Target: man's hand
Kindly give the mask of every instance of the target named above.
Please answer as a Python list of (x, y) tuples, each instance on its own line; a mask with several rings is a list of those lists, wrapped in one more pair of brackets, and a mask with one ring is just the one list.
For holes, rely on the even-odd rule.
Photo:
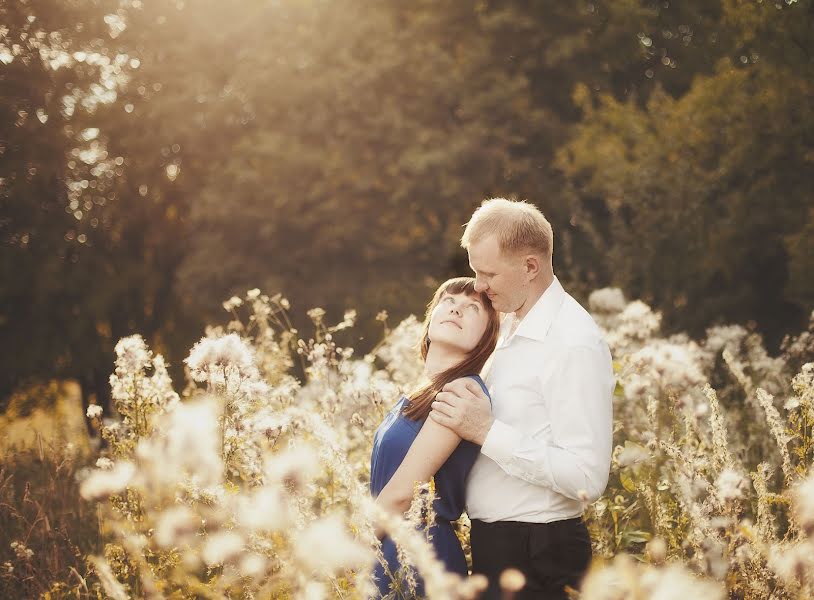
[(462, 438), (479, 445), (483, 444), (494, 420), (491, 413), (491, 405), (489, 399), (483, 391), (478, 382), (469, 377), (464, 377), (446, 384), (433, 403), (430, 417), (438, 423), (450, 429)]

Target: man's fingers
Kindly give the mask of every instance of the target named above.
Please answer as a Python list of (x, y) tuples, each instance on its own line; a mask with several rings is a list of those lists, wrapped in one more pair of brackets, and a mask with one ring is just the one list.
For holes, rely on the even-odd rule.
[(460, 378), (447, 383), (442, 389), (444, 392), (448, 392), (455, 393), (462, 392), (465, 388), (465, 386), (461, 384), (463, 383)]
[(432, 414), (439, 413), (452, 418), (454, 411), (454, 407), (445, 402), (436, 400), (431, 404), (432, 410)]
[(479, 384), (473, 378), (467, 377), (464, 382), (464, 386), (467, 391), (473, 395), (477, 397), (483, 396), (484, 394), (483, 390)]
[(446, 415), (436, 410), (430, 412), (430, 417), (436, 422), (449, 428), (449, 426), (453, 421)]
[(445, 392), (443, 391), (436, 394), (435, 401), (447, 404), (451, 406), (456, 406), (458, 401), (460, 399), (458, 395), (452, 392)]
[(484, 396), (483, 390), (477, 382), (470, 377), (462, 377), (446, 384), (438, 395), (439, 397), (441, 393), (448, 394), (453, 394), (463, 399), (472, 399)]
[(457, 399), (467, 399), (472, 395), (464, 383), (460, 378), (446, 384), (438, 395), (444, 394), (448, 397), (454, 397)]

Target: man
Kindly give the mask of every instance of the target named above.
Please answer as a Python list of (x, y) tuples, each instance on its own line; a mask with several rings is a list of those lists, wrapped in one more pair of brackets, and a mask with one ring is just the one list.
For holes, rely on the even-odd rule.
[(476, 276), (475, 290), (485, 292), (496, 309), (505, 314), (496, 350), (483, 372), (493, 405), (479, 387), (462, 378), (447, 385), (433, 404), (432, 419), (483, 448), (467, 480), (466, 505), (472, 523), (471, 542), (474, 572), (486, 575), (491, 583), (486, 598), (498, 598), (498, 576), (512, 566), (525, 574), (526, 585), (517, 598), (566, 599), (565, 586), (577, 587), (591, 560), (590, 538), (582, 518), (584, 507), (602, 494), (608, 479), (612, 448), (612, 395), (615, 383), (609, 349), (591, 316), (562, 287), (552, 269), (553, 234), (550, 224), (534, 205), (497, 198), (485, 201), (468, 222), (460, 244), (468, 251), (470, 265)]

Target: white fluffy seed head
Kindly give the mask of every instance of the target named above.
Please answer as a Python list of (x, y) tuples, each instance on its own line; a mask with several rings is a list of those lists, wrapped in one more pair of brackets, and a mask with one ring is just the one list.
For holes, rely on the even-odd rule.
[(350, 537), (341, 519), (336, 516), (329, 516), (313, 523), (300, 533), (294, 537), (294, 553), (296, 558), (306, 569), (321, 572), (334, 572), (341, 569), (359, 566), (374, 558), (370, 551)]
[(202, 558), (207, 565), (212, 565), (221, 564), (230, 560), (240, 553), (244, 547), (244, 538), (237, 533), (230, 531), (221, 531), (209, 536), (203, 547), (202, 554)]

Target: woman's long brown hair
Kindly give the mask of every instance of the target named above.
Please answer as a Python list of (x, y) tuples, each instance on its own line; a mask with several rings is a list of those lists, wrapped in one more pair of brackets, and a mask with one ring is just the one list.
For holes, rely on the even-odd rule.
[(461, 362), (431, 377), (430, 381), (411, 392), (408, 397), (409, 402), (402, 412), (406, 417), (417, 420), (426, 418), (437, 393), (449, 382), (468, 375), (478, 375), (496, 346), (500, 324), (499, 316), (486, 295), (475, 291), (475, 279), (468, 277), (452, 278), (440, 285), (427, 307), (420, 346), (420, 355), (425, 361), (430, 346), (429, 329), (432, 314), (444, 294), (465, 294), (479, 299), (487, 311), (489, 319), (485, 332), (478, 343)]

